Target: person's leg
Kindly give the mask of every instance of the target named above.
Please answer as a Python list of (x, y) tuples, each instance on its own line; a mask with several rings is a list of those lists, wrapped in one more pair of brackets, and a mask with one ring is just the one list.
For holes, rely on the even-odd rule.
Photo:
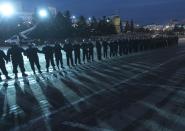
[(69, 55), (70, 54), (66, 54), (67, 62), (67, 64), (70, 68), (69, 58), (70, 60)]
[(30, 60), (30, 64), (31, 68), (35, 75), (35, 70), (34, 61), (32, 60)]
[(45, 60), (46, 60), (46, 69), (48, 73), (49, 71), (50, 61), (47, 57)]
[(38, 57), (35, 61), (35, 63), (40, 74), (41, 72), (42, 74), (41, 70), (41, 68)]
[(52, 56), (50, 59), (52, 67), (53, 67), (53, 70), (57, 70), (55, 68), (54, 58)]
[(78, 56), (78, 55), (75, 51), (75, 63), (77, 66)]
[(1, 72), (0, 73), (0, 83), (2, 81)]
[(80, 53), (78, 53), (78, 63), (81, 64), (81, 60)]
[(25, 77), (29, 75), (25, 74), (25, 72), (24, 61), (22, 60), (20, 60), (18, 64), (20, 69), (22, 73), (22, 77), (23, 76)]
[(17, 66), (18, 68), (18, 63), (14, 61), (12, 62), (13, 68), (13, 73), (15, 74), (15, 78), (18, 78), (17, 73), (18, 73)]
[(6, 63), (2, 63), (0, 66), (0, 70), (1, 69), (3, 74), (4, 74), (7, 79), (10, 79), (10, 76), (9, 78), (7, 70), (5, 64)]
[(73, 61), (73, 57), (72, 52), (70, 55), (71, 65), (74, 66)]
[(61, 68), (63, 68), (63, 60), (62, 55), (59, 59), (59, 63), (61, 64)]
[(85, 64), (85, 51), (83, 51), (83, 61)]
[(58, 56), (55, 56), (56, 63), (58, 70), (59, 68), (59, 60)]

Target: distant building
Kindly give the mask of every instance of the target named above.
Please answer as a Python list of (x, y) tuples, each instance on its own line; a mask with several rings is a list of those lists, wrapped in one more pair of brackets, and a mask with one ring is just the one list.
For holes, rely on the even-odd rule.
[(114, 15), (112, 16), (109, 17), (109, 18), (115, 27), (117, 33), (121, 33), (121, 30), (122, 26), (121, 28), (122, 23), (121, 25), (121, 20), (120, 16)]

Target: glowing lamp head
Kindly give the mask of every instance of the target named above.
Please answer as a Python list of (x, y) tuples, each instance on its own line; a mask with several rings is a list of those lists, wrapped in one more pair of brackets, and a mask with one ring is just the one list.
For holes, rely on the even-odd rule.
[(87, 19), (90, 21), (93, 19), (90, 17)]
[(39, 16), (43, 18), (45, 18), (49, 15), (48, 14), (47, 10), (43, 9), (42, 8), (39, 12)]
[(76, 19), (76, 16), (72, 16), (72, 19)]
[(9, 3), (4, 3), (0, 5), (0, 13), (2, 16), (9, 17), (13, 15), (15, 11), (13, 5)]

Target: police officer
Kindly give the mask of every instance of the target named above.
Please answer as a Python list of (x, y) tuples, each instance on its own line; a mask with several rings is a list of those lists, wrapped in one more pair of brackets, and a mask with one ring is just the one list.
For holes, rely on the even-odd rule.
[(118, 41), (116, 39), (114, 42), (114, 48), (113, 46), (114, 50), (113, 56), (117, 56), (118, 54)]
[(108, 50), (108, 44), (106, 40), (103, 40), (102, 44), (103, 48), (103, 52), (104, 58), (105, 58), (109, 57), (107, 56)]
[[(8, 76), (8, 73), (6, 69), (5, 63), (5, 59), (7, 63), (8, 61), (7, 56), (5, 54), (1, 49), (0, 51), (0, 68), (2, 72), (5, 76), (7, 80), (8, 80), (12, 79)], [(2, 81), (1, 74), (0, 72), (0, 81)]]
[(101, 60), (102, 58), (102, 53), (101, 48), (102, 50), (102, 46), (100, 42), (102, 41), (98, 40), (97, 39), (96, 44), (97, 56), (98, 60)]
[(109, 43), (110, 53), (110, 57), (112, 57), (114, 53), (114, 47), (113, 40), (110, 40)]
[(36, 48), (34, 43), (33, 43), (31, 44), (29, 44), (27, 50), (26, 48), (26, 53), (25, 53), (29, 60), (31, 68), (34, 74), (35, 74), (35, 65), (36, 65), (39, 72), (39, 73), (43, 73), (41, 71), (41, 66), (40, 68), (38, 53), (42, 53), (41, 52), (37, 47)]
[(64, 49), (64, 50), (66, 53), (67, 60), (67, 64), (70, 68), (70, 62), (72, 66), (74, 66), (73, 61), (73, 54), (72, 56), (73, 52), (72, 54), (73, 48), (73, 47), (71, 43), (71, 42), (68, 41), (70, 40), (65, 40)]
[(90, 38), (87, 46), (88, 46), (88, 60), (90, 61), (94, 61), (94, 47), (93, 42)]
[(49, 72), (49, 68), (50, 64), (50, 62), (53, 68), (53, 70), (57, 70), (55, 68), (54, 60), (53, 56), (54, 50), (52, 46), (50, 46), (48, 42), (45, 42), (46, 45), (42, 48), (42, 52), (45, 54), (46, 66), (47, 72)]
[(79, 43), (76, 41), (74, 41), (73, 50), (74, 48), (75, 61), (76, 66), (78, 62), (78, 64), (81, 64), (81, 60), (80, 53), (81, 46), (80, 43)]
[(88, 60), (88, 46), (86, 42), (85, 43), (85, 39), (84, 39), (81, 45), (83, 57), (83, 61), (85, 65), (85, 61)]
[(24, 77), (29, 76), (25, 73), (24, 62), (22, 53), (25, 53), (25, 50), (23, 48), (16, 44), (12, 45), (12, 47), (8, 50), (7, 54), (8, 60), (9, 62), (11, 59), (13, 67), (13, 72), (15, 75), (16, 80), (18, 78), (17, 74), (18, 72), (17, 67), (19, 66), (22, 73), (23, 78)]
[(56, 42), (55, 47), (54, 45), (54, 50), (55, 58), (58, 69), (60, 69), (59, 66), (60, 63), (62, 69), (63, 67), (64, 69), (63, 64), (62, 51), (61, 53), (62, 48), (60, 44)]

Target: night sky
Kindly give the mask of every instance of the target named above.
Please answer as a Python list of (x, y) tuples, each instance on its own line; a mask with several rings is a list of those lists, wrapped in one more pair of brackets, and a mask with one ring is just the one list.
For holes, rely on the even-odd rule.
[(25, 10), (31, 10), (38, 5), (48, 5), (56, 7), (59, 10), (70, 10), (73, 15), (85, 15), (86, 17), (93, 16), (102, 17), (100, 16), (106, 15), (106, 16), (114, 14), (118, 14), (124, 19), (132, 19), (138, 23), (142, 24), (161, 23), (165, 23), (172, 19), (185, 19), (185, 0), (21, 0), (23, 1), (23, 5)]

